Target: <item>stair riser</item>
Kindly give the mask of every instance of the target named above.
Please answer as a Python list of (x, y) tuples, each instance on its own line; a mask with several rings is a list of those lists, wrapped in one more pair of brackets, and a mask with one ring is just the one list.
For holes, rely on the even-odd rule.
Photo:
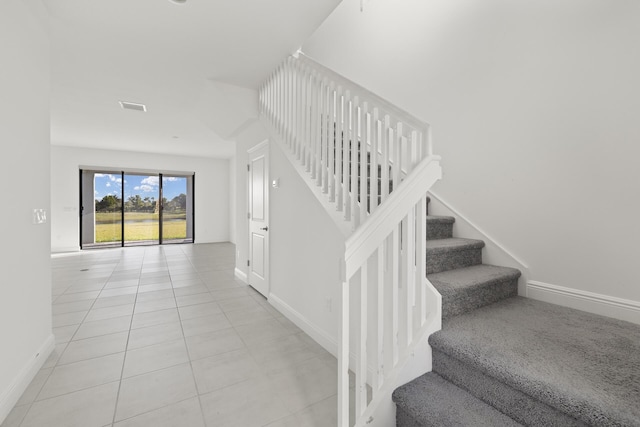
[(506, 298), (518, 296), (518, 278), (509, 280), (499, 281), (490, 283), (470, 289), (461, 296), (456, 297), (443, 295), (442, 305), (443, 315), (444, 319), (476, 309), (496, 302)]
[(573, 426), (585, 426), (588, 425), (567, 415), (496, 379), (481, 372), (433, 347), (433, 371), (454, 384), (466, 390), (474, 396), (499, 410), (513, 419), (525, 425), (536, 426), (556, 426), (560, 427)]
[(482, 255), (481, 248), (471, 248), (461, 250), (449, 251), (438, 253), (427, 251), (426, 266), (427, 274), (431, 274), (461, 268), (477, 265), (482, 263)]
[(453, 223), (437, 222), (431, 222), (427, 221), (427, 240), (434, 240), (450, 238), (453, 236)]
[(439, 425), (433, 424), (420, 423), (416, 421), (413, 417), (400, 407), (397, 407), (396, 412), (396, 427), (440, 427)]

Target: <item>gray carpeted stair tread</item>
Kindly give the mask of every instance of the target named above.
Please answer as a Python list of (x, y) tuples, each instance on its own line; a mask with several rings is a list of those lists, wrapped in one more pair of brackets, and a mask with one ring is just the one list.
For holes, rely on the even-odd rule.
[(435, 254), (472, 249), (481, 249), (486, 245), (482, 240), (459, 238), (447, 238), (443, 239), (430, 240), (426, 242), (426, 249), (429, 254)]
[(561, 412), (591, 425), (640, 426), (640, 327), (633, 324), (555, 305), (520, 297), (513, 297), (447, 320), (442, 330), (431, 335), (429, 341), (435, 352), (441, 352), (467, 366)]
[(450, 216), (446, 216), (428, 215), (426, 218), (428, 224), (433, 223), (441, 223), (452, 224), (455, 222), (455, 218)]
[(458, 293), (466, 289), (484, 285), (491, 282), (515, 279), (519, 278), (522, 273), (518, 270), (513, 268), (490, 265), (491, 264), (482, 264), (478, 265), (432, 274), (427, 277), (443, 296), (449, 294)]
[(419, 426), (423, 427), (456, 426), (492, 427), (496, 426), (515, 427), (522, 425), (436, 374), (431, 371), (396, 389), (393, 394), (393, 399), (397, 406), (398, 410), (404, 412), (402, 418), (409, 422), (398, 422), (398, 427)]
[(517, 295), (518, 278), (522, 275), (519, 270), (512, 268), (483, 264), (440, 272), (428, 275), (429, 280), (442, 296), (443, 300), (442, 308), (444, 318), (459, 314)]

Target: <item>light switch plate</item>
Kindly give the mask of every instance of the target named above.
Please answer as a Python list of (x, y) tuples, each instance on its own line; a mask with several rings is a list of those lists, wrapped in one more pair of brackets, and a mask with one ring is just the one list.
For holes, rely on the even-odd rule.
[(47, 222), (47, 218), (46, 211), (45, 209), (33, 209), (33, 224), (43, 224)]

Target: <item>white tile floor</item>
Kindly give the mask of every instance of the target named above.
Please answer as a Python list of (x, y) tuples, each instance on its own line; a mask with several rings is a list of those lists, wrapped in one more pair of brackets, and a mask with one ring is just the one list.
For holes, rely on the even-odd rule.
[(1, 427), (64, 426), (98, 427), (165, 426), (195, 427), (202, 426), (296, 426), (336, 426), (336, 363), (334, 358), (278, 312), (259, 294), (234, 278), (234, 245), (217, 244), (153, 246), (85, 251), (52, 258), (53, 296), (53, 324), (56, 341), (55, 350)]

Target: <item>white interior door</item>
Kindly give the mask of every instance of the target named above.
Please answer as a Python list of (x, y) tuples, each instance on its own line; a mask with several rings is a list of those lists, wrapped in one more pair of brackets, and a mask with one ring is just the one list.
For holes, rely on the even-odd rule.
[(248, 166), (249, 204), (249, 268), (248, 276), (249, 284), (267, 298), (269, 293), (269, 239), (268, 235), (269, 203), (269, 176), (268, 141), (264, 141), (248, 151), (249, 167)]

